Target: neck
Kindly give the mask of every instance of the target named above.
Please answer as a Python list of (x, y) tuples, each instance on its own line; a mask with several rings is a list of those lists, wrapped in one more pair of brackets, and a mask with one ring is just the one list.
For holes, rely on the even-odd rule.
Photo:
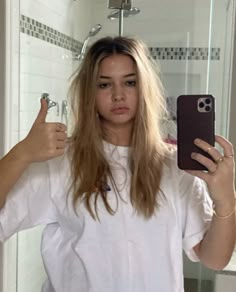
[(121, 125), (114, 127), (110, 127), (106, 125), (102, 125), (102, 127), (104, 134), (104, 139), (108, 142), (114, 145), (121, 146), (130, 146), (131, 140), (132, 131), (133, 127), (130, 125)]

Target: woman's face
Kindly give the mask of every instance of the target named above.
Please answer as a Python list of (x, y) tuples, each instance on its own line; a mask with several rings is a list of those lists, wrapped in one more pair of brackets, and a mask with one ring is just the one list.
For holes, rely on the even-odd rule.
[(135, 115), (136, 115), (138, 103), (138, 95), (137, 72), (134, 62), (129, 56), (118, 54), (114, 54), (102, 60), (99, 68), (96, 95), (96, 107), (102, 123), (102, 125), (108, 129), (116, 130), (125, 129), (130, 130), (132, 127)]

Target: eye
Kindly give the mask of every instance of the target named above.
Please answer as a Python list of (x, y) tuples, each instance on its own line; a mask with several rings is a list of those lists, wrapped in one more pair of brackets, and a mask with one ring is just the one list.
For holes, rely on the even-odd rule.
[(135, 87), (136, 85), (136, 80), (128, 80), (125, 82), (127, 86), (131, 87)]
[(98, 86), (99, 88), (104, 89), (109, 87), (110, 85), (110, 83), (101, 82), (103, 83), (99, 83)]

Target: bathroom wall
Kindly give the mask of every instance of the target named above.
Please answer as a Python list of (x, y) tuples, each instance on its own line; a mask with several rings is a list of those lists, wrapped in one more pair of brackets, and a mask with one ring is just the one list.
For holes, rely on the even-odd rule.
[(57, 111), (57, 107), (51, 108), (48, 113), (47, 121), (61, 121), (61, 101), (67, 98), (68, 82), (69, 78), (72, 73), (72, 51), (79, 50), (79, 43), (74, 40), (72, 36), (73, 20), (71, 16), (73, 9), (74, 2), (68, 0), (58, 1), (46, 1), (42, 0), (34, 1), (27, 0), (21, 2), (21, 18), (20, 51), (20, 60), (21, 64), (20, 69), (20, 89), (21, 93), (20, 102), (20, 138), (23, 138), (28, 132), (32, 124), (39, 109), (39, 100), (43, 92), (49, 93), (52, 100), (59, 103), (59, 114)]

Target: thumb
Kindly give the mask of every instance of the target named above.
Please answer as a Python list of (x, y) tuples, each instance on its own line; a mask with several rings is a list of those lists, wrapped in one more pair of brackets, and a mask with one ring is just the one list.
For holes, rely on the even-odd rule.
[(34, 125), (37, 124), (41, 124), (45, 123), (46, 118), (48, 109), (48, 105), (46, 99), (41, 98), (40, 103), (41, 103), (41, 107), (37, 116), (35, 120)]

